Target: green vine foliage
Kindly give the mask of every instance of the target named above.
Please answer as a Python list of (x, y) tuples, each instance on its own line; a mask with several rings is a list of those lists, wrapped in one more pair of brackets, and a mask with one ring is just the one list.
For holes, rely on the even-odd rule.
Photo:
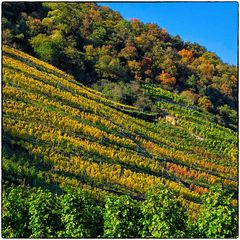
[(232, 207), (230, 202), (232, 198), (232, 194), (228, 194), (227, 191), (222, 189), (221, 186), (213, 186), (207, 194), (203, 195), (202, 198), (203, 203), (200, 210), (200, 215), (198, 219), (197, 225), (199, 232), (199, 237), (208, 238), (230, 238), (237, 237), (237, 228), (238, 224), (237, 213), (236, 208)]
[(105, 206), (104, 219), (104, 237), (118, 238), (131, 237), (140, 237), (139, 232), (141, 228), (141, 223), (140, 221), (141, 217), (140, 206), (138, 202), (134, 200), (128, 196), (124, 195), (119, 197), (111, 197), (107, 198)]
[(147, 199), (143, 202), (142, 207), (143, 218), (142, 220), (143, 226), (142, 233), (142, 237), (167, 238), (181, 238), (185, 237), (185, 233), (187, 216), (184, 210), (171, 191), (166, 188), (162, 186), (152, 188), (147, 195)]
[(7, 238), (11, 238), (18, 237), (22, 238), (30, 235), (30, 232), (28, 228), (29, 221), (29, 217), (28, 208), (29, 208), (28, 201), (26, 201), (27, 196), (26, 192), (24, 188), (20, 186), (16, 187), (10, 187), (7, 192), (3, 192), (2, 205), (2, 237)]
[(3, 191), (2, 214), (2, 237), (7, 238), (85, 238), (89, 237), (94, 238), (98, 237), (113, 238), (129, 238), (133, 237), (156, 238), (237, 238), (237, 228), (238, 222), (236, 209), (230, 205), (231, 197), (233, 197), (219, 187), (212, 188), (211, 191), (203, 196), (203, 203), (200, 211), (200, 215), (193, 221), (176, 199), (174, 193), (162, 186), (152, 188), (143, 202), (137, 201), (126, 195), (118, 196), (113, 196), (106, 198), (105, 207), (101, 207), (84, 192), (80, 189), (67, 190), (61, 195), (57, 195), (45, 190), (34, 188), (31, 189), (23, 186), (17, 187), (9, 187), (8, 191)]
[(76, 237), (80, 238), (91, 237), (96, 237), (103, 234), (103, 223), (102, 210), (100, 206), (95, 205), (88, 196), (79, 189), (74, 190), (70, 190), (65, 194), (63, 196), (61, 200), (61, 209), (62, 207), (61, 216), (61, 220), (64, 225), (64, 229), (62, 232), (61, 237)]
[(43, 191), (42, 189), (38, 189), (35, 193), (36, 194), (31, 195), (29, 203), (29, 211), (30, 217), (29, 228), (31, 229), (32, 233), (30, 237), (33, 238), (49, 238), (58, 236), (58, 233), (61, 229), (61, 222), (60, 207), (59, 198), (54, 194), (49, 191)]

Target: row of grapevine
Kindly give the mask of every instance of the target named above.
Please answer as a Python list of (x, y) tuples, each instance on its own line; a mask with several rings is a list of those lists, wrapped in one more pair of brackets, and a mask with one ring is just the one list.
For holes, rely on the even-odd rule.
[[(9, 47), (4, 47), (3, 58), (3, 79), (6, 84), (3, 89), (3, 131), (11, 136), (11, 148), (23, 149), (37, 160), (41, 158), (44, 163), (51, 165), (51, 170), (38, 173), (47, 176), (45, 180), (51, 184), (62, 187), (73, 186), (80, 186), (90, 193), (98, 200), (102, 200), (106, 194), (123, 193), (139, 198), (143, 198), (150, 187), (162, 183), (177, 193), (182, 203), (190, 208), (193, 215), (198, 209), (201, 194), (207, 192), (210, 185), (220, 182), (232, 191), (236, 191), (237, 187), (235, 153), (236, 138), (227, 129), (217, 143), (215, 139), (225, 130), (215, 124), (208, 122), (206, 116), (200, 117), (194, 131), (191, 123), (197, 120), (193, 113), (187, 117), (187, 113), (176, 108), (171, 108), (171, 103), (161, 106), (173, 114), (179, 114), (179, 126), (173, 126), (162, 119), (157, 122), (147, 122), (129, 115), (117, 110), (121, 108), (131, 110), (135, 109), (107, 100), (104, 96), (79, 84), (70, 76), (52, 66)], [(158, 90), (172, 100), (181, 102), (181, 99), (176, 99), (165, 91)], [(196, 141), (194, 134), (204, 137), (206, 141)], [(31, 160), (26, 158), (26, 163)], [(188, 124), (189, 129), (184, 125)], [(7, 162), (12, 162), (10, 158)]]

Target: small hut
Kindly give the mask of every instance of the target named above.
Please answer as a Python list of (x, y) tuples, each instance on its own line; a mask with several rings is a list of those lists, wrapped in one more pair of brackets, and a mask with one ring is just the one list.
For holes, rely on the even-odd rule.
[(173, 116), (169, 115), (168, 114), (165, 118), (167, 122), (168, 122), (175, 126), (177, 125), (177, 118)]

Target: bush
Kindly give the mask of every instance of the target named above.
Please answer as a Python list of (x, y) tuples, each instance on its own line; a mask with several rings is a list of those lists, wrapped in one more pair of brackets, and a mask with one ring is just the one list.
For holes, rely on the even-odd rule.
[(28, 197), (26, 189), (20, 186), (16, 187), (10, 187), (7, 192), (3, 192), (2, 205), (2, 236), (5, 238), (19, 238), (28, 237), (30, 236), (30, 232), (28, 228), (29, 221), (29, 217), (28, 208), (29, 208), (28, 201)]
[(137, 107), (142, 111), (156, 111), (156, 107), (155, 109), (152, 101), (149, 97), (145, 95), (144, 91), (141, 87), (140, 83), (136, 82), (124, 83), (126, 82), (121, 81), (117, 83), (116, 83), (103, 79), (92, 86), (95, 90), (102, 92), (106, 97), (114, 101), (120, 102), (124, 104), (132, 105)]
[(29, 225), (30, 230), (31, 229), (32, 233), (30, 237), (33, 238), (43, 238), (56, 237), (61, 229), (61, 219), (59, 198), (54, 194), (48, 191), (44, 190), (38, 189), (35, 193), (30, 196), (29, 207), (30, 220)]
[(199, 96), (197, 94), (190, 90), (186, 90), (186, 91), (181, 92), (180, 96), (185, 98), (187, 102), (191, 104), (192, 105), (196, 104)]
[(197, 220), (190, 219), (181, 205), (172, 192), (163, 186), (155, 187), (148, 192), (146, 200), (142, 202), (135, 201), (131, 197), (124, 195), (119, 197), (113, 196), (107, 198), (104, 210), (98, 206), (80, 189), (69, 190), (60, 197), (46, 190), (18, 186), (8, 188), (7, 191), (3, 191), (2, 212), (2, 236), (5, 238), (30, 238), (51, 237), (84, 238), (89, 237), (94, 238), (99, 237), (124, 238), (139, 237), (170, 238), (236, 238), (238, 233), (238, 225), (237, 210), (231, 205), (232, 195), (218, 186), (210, 188), (210, 191), (202, 196), (203, 205), (200, 208), (199, 216)]
[(163, 186), (159, 186), (161, 187), (156, 187), (152, 189), (148, 192), (147, 198), (142, 204), (142, 211), (143, 217), (142, 221), (143, 225), (142, 233), (141, 237), (168, 238), (183, 238), (185, 235), (186, 224), (187, 216), (184, 210), (171, 191)]
[(63, 226), (64, 230), (62, 232), (61, 237), (82, 238), (90, 237), (92, 238), (97, 237), (103, 233), (103, 222), (102, 211), (100, 207), (96, 206), (86, 194), (79, 189), (75, 189), (73, 190), (68, 190), (68, 192), (62, 196), (61, 203), (61, 219)]
[(212, 187), (208, 193), (203, 195), (202, 198), (203, 203), (200, 210), (200, 215), (197, 223), (197, 227), (199, 232), (199, 237), (204, 238), (237, 238), (237, 228), (238, 224), (237, 217), (237, 212), (235, 208), (231, 205), (231, 201), (232, 195), (228, 194), (226, 190), (223, 190), (220, 186)]
[(139, 237), (139, 232), (141, 228), (140, 220), (141, 216), (139, 204), (128, 196), (124, 196), (117, 197), (111, 197), (107, 198), (105, 207), (104, 218), (104, 237), (108, 237), (115, 238), (113, 237), (122, 238)]
[(198, 106), (204, 109), (205, 110), (209, 111), (213, 109), (213, 105), (209, 98), (205, 96), (201, 97), (198, 99)]

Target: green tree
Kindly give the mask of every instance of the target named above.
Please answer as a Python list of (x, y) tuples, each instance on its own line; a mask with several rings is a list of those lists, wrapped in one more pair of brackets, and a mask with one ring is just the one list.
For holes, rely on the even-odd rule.
[(192, 91), (191, 90), (187, 90), (182, 92), (181, 92), (180, 96), (185, 98), (188, 103), (194, 105), (192, 104), (196, 104), (199, 96)]
[(185, 236), (187, 215), (185, 211), (182, 207), (180, 203), (176, 198), (172, 192), (163, 186), (159, 186), (154, 188), (149, 191), (147, 195), (147, 199), (142, 203), (142, 211), (143, 217), (142, 221), (143, 225), (142, 233), (142, 237), (167, 238), (181, 238)]
[(238, 112), (235, 110), (231, 108), (230, 107), (229, 105), (225, 104), (223, 106), (219, 106), (217, 109), (222, 119), (225, 123), (230, 123), (226, 126), (231, 127), (233, 127), (233, 129), (237, 130), (238, 122)]
[(63, 47), (64, 39), (60, 31), (55, 30), (52, 35), (40, 34), (39, 34), (31, 39), (31, 43), (34, 50), (41, 59), (55, 65), (57, 64), (59, 60), (59, 55), (60, 57), (63, 50)]
[(105, 206), (104, 219), (104, 237), (108, 237), (115, 238), (113, 237), (122, 238), (139, 237), (139, 232), (141, 228), (141, 224), (140, 221), (141, 217), (140, 208), (138, 202), (130, 198), (129, 196), (124, 195), (119, 197), (111, 197), (107, 198)]
[(191, 89), (196, 90), (197, 86), (197, 82), (198, 80), (197, 76), (193, 75), (189, 76), (185, 81), (186, 85), (190, 88), (193, 88)]
[(109, 55), (103, 55), (105, 56), (100, 56), (96, 65), (95, 64), (96, 70), (97, 74), (98, 72), (99, 79), (109, 79), (113, 81), (117, 81), (122, 80), (125, 78), (126, 74), (126, 70), (121, 65), (119, 58), (116, 58)]
[(200, 214), (197, 222), (197, 226), (199, 233), (199, 237), (206, 238), (232, 238), (237, 237), (237, 227), (238, 223), (237, 216), (237, 212), (235, 208), (231, 204), (232, 195), (227, 193), (227, 191), (222, 189), (220, 186), (215, 186), (210, 189), (210, 191), (202, 196), (203, 203), (200, 210)]

